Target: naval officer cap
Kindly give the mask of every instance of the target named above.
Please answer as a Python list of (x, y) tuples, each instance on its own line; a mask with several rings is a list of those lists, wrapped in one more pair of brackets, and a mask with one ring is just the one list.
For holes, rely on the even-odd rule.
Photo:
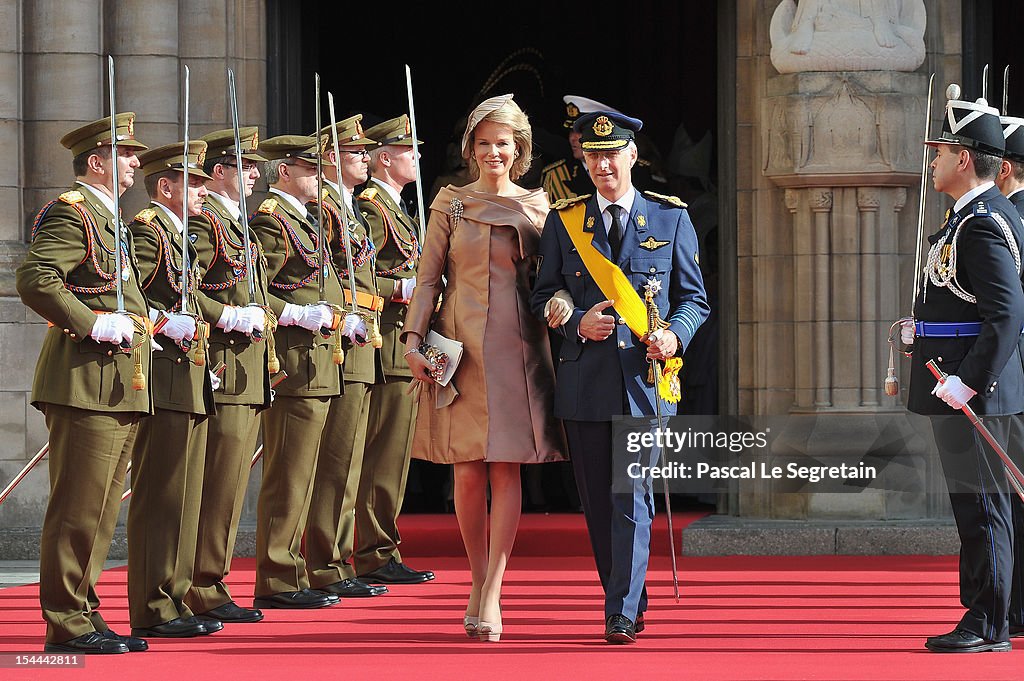
[(580, 143), (583, 151), (605, 151), (622, 149), (635, 139), (635, 133), (641, 129), (643, 124), (641, 120), (614, 111), (598, 111), (582, 115), (574, 122), (573, 130), (581, 134)]
[(622, 114), (616, 109), (596, 100), (578, 95), (565, 95), (563, 98), (566, 108), (566, 119), (562, 125), (566, 128), (572, 128), (574, 123), (581, 115), (589, 113), (601, 111)]
[[(317, 136), (298, 135), (281, 135), (265, 140), (260, 147), (262, 154), (270, 160), (284, 160), (299, 159), (314, 165), (317, 161), (317, 156), (323, 154), (329, 144), (329, 135), (321, 135), (318, 140)], [(326, 159), (322, 160), (323, 165), (333, 165)]]
[[(376, 146), (399, 145), (410, 146), (414, 144), (412, 136), (411, 124), (408, 115), (404, 114), (398, 117), (385, 121), (366, 129), (365, 136), (376, 141)], [(418, 139), (415, 144), (423, 144)]]
[[(181, 171), (183, 167), (183, 155), (185, 143), (180, 141), (175, 143), (161, 146), (147, 151), (139, 156), (142, 174), (146, 177), (166, 171)], [(202, 168), (206, 157), (207, 143), (200, 140), (190, 140), (188, 146), (188, 169), (189, 175), (208, 180), (212, 178), (204, 172)]]
[[(235, 140), (233, 127), (209, 133), (199, 138), (207, 143), (207, 159), (215, 160), (219, 163), (233, 163), (236, 157)], [(256, 152), (259, 146), (258, 126), (246, 126), (239, 129), (239, 138), (242, 160), (258, 162), (269, 160)]]
[(947, 103), (941, 134), (937, 138), (926, 140), (925, 144), (932, 146), (945, 144), (958, 145), (984, 153), (1002, 157), (1005, 149), (1005, 140), (998, 110), (988, 104), (986, 100), (980, 98), (974, 102), (957, 99), (959, 95), (959, 86), (951, 85), (946, 92), (952, 95)]
[[(86, 151), (110, 145), (111, 141), (110, 126), (110, 118), (106, 117), (79, 127), (65, 134), (60, 140), (60, 144), (71, 151), (75, 158)], [(134, 132), (134, 121), (136, 116), (135, 112), (122, 112), (115, 115), (115, 128), (117, 145), (144, 151), (148, 147), (135, 139)]]

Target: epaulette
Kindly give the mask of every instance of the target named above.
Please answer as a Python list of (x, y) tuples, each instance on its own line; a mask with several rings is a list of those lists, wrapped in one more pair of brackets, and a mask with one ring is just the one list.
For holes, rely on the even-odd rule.
[(566, 159), (561, 159), (543, 167), (542, 173), (545, 173), (556, 168), (561, 165), (566, 165)]
[(589, 194), (560, 199), (550, 206), (552, 210), (562, 210), (582, 201), (589, 199), (593, 195)]
[(658, 202), (680, 208), (686, 208), (688, 205), (679, 198), (674, 196), (664, 195), (648, 191), (644, 191), (643, 194), (647, 197)]
[(151, 208), (147, 208), (140, 211), (134, 218), (134, 220), (143, 223), (147, 224), (151, 224), (153, 219), (156, 215), (156, 210)]
[(375, 188), (367, 187), (358, 196), (359, 199), (370, 200), (374, 199), (379, 191)]
[(68, 204), (73, 204), (81, 202), (85, 200), (84, 194), (77, 190), (71, 190), (61, 194), (59, 197), (60, 200)]
[(322, 200), (326, 201), (329, 197), (330, 195), (328, 187), (324, 187), (322, 191), (321, 200)]
[(258, 209), (259, 212), (270, 214), (275, 213), (278, 205), (278, 200), (272, 198), (266, 198), (260, 205)]

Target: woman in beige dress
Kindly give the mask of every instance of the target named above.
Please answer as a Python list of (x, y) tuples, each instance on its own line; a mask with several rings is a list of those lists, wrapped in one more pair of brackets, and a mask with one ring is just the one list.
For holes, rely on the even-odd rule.
[[(498, 641), (502, 630), (500, 600), (502, 581), (519, 522), (521, 507), (520, 464), (563, 461), (564, 439), (560, 424), (553, 417), (554, 374), (545, 327), (529, 313), (530, 280), (549, 203), (544, 190), (527, 190), (514, 183), (530, 167), (532, 135), (528, 119), (509, 94), (486, 100), (471, 113), (463, 140), (463, 151), (475, 180), (463, 188), (448, 186), (432, 202), (416, 287), (406, 316), (406, 359), (421, 388), (412, 456), (430, 461), (454, 464), (454, 497), (456, 514), (472, 572), (472, 587), (464, 619), (465, 632), (482, 640)], [(430, 329), (465, 344), (462, 357), (451, 383), (443, 388), (430, 377), (430, 362), (418, 351), (422, 340)], [(490, 488), (490, 534), (488, 542), (488, 484)], [(439, 298), (442, 302), (435, 318), (434, 313)]]

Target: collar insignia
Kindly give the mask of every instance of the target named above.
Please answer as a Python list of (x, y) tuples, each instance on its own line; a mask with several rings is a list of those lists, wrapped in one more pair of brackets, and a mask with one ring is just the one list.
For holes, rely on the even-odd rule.
[(640, 214), (638, 214), (636, 220), (637, 224), (641, 227), (645, 227), (646, 225), (646, 219), (644, 215)]

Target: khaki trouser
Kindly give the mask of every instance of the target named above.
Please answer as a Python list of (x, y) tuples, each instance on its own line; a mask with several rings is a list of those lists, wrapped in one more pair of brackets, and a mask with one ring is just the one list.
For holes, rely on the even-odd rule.
[(356, 518), (355, 509), (363, 462), (363, 454), (370, 403), (370, 386), (364, 383), (345, 383), (345, 392), (331, 407), (321, 444), (306, 530), (307, 573), (311, 587), (317, 588), (356, 576), (352, 561), (354, 546)]
[(129, 559), (128, 588), (130, 621), (133, 628), (147, 628), (178, 618), (189, 618), (193, 613), (183, 601), (191, 585), (195, 560), (207, 440), (207, 418), (203, 415), (159, 409), (141, 423), (133, 453), (132, 490), (127, 526)]
[(43, 616), (47, 623), (46, 642), (60, 643), (94, 631), (104, 631), (108, 628), (98, 612), (99, 601), (94, 588), (107, 555), (119, 512), (126, 468), (142, 414), (135, 412), (98, 412), (60, 405), (45, 404), (45, 419), (49, 432), (49, 461), (50, 495), (42, 530), (40, 552), (40, 600)]
[(195, 564), (192, 585), (185, 601), (194, 612), (201, 614), (232, 601), (232, 597), (224, 581), (229, 571), (239, 523), (251, 469), (251, 459), (256, 447), (260, 422), (256, 407), (251, 405), (218, 404), (216, 415), (209, 418), (206, 455)]
[(257, 509), (257, 569), (254, 595), (258, 597), (308, 588), (304, 559), (301, 553), (301, 540), (308, 512), (319, 447), (330, 405), (337, 397), (277, 397), (273, 407), (263, 412), (264, 443), (263, 476)]
[(368, 424), (361, 476), (355, 510), (357, 546), (354, 559), (357, 574), (366, 574), (388, 563), (391, 558), (403, 562), (398, 548), (401, 541), (397, 523), (405, 493), (417, 403), (407, 392), (411, 378), (389, 377), (387, 383), (372, 386)]

